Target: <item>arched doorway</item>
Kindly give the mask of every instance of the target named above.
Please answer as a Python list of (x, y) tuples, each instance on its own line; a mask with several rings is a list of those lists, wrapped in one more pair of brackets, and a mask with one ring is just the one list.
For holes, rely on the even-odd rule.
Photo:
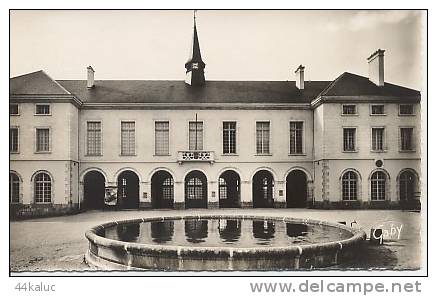
[(240, 207), (240, 177), (236, 172), (231, 170), (227, 170), (220, 175), (219, 180), (219, 208), (236, 208)]
[(418, 178), (414, 171), (410, 170), (406, 170), (401, 172), (398, 179), (399, 195), (399, 202), (402, 209), (409, 210), (420, 210), (421, 206), (420, 201), (420, 190), (418, 184)]
[(152, 177), (151, 182), (151, 192), (152, 208), (158, 209), (163, 208), (173, 208), (174, 204), (174, 181), (170, 173), (166, 171), (161, 170), (156, 172)]
[(416, 181), (415, 175), (410, 171), (405, 171), (400, 174), (399, 179), (399, 197), (401, 201), (410, 201), (415, 199), (415, 195)]
[(252, 180), (253, 208), (273, 208), (274, 204), (274, 199), (273, 195), (274, 189), (274, 182), (273, 175), (269, 171), (265, 170), (260, 170), (253, 176)]
[(133, 172), (128, 170), (123, 172), (118, 176), (117, 183), (117, 205), (122, 208), (131, 209), (135, 209), (139, 207), (139, 180), (138, 176)]
[(207, 177), (201, 172), (196, 170), (190, 172), (185, 178), (185, 208), (207, 208)]
[(105, 178), (100, 172), (96, 171), (90, 171), (85, 174), (84, 179), (84, 208), (89, 209), (102, 209), (105, 205), (104, 201), (105, 193)]
[(286, 182), (286, 200), (287, 208), (301, 208), (307, 206), (307, 177), (304, 171), (298, 170), (293, 170), (287, 175)]

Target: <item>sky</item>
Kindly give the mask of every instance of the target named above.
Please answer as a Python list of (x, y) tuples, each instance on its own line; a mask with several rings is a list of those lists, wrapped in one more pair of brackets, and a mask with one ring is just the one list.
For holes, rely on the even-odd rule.
[[(263, 10), (239, 11), (198, 10), (196, 18), (202, 57), (206, 64), (205, 75), (207, 80), (295, 80), (294, 71), (300, 64), (305, 65), (305, 80), (333, 80), (345, 71), (368, 77), (367, 57), (379, 48), (385, 49), (385, 81), (421, 90), (423, 83), (423, 64), (422, 47), (426, 46), (422, 37), (423, 12), (406, 10), (364, 11), (289, 11)], [(184, 64), (188, 57), (193, 31), (193, 10), (141, 11), (58, 11), (16, 11), (10, 12), (10, 77), (44, 69), (53, 79), (86, 79), (86, 67), (90, 65), (96, 70), (95, 79), (185, 80)]]

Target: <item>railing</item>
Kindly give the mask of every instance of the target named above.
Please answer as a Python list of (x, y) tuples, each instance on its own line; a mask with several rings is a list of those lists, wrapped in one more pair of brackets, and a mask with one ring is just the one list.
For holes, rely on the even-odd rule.
[(214, 152), (212, 151), (178, 151), (178, 163), (181, 164), (184, 162), (207, 162), (214, 163)]

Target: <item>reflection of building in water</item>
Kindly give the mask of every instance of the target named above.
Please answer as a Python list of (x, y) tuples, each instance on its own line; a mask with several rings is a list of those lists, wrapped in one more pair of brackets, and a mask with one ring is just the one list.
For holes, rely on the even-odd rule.
[(137, 242), (140, 234), (140, 225), (139, 223), (136, 223), (132, 224), (121, 224), (116, 226), (116, 230), (119, 240), (127, 242)]
[(204, 240), (208, 235), (208, 221), (206, 220), (196, 220), (192, 219), (190, 220), (186, 220), (185, 223), (185, 230), (186, 240), (192, 243), (198, 243), (206, 241)]
[[(87, 80), (54, 80), (42, 70), (10, 79), (10, 206), (12, 215), (31, 216), (67, 213), (79, 210), (111, 207), (113, 202), (120, 208), (176, 208), (259, 207), (269, 208), (292, 207), (333, 208), (420, 208), (421, 120), (421, 92), (384, 81), (384, 50), (378, 50), (367, 59), (369, 70), (368, 77), (345, 72), (332, 81), (305, 81), (305, 67), (299, 66), (295, 72), (296, 81), (205, 81), (203, 61), (195, 24), (189, 59), (185, 64), (186, 80), (94, 80), (94, 68), (87, 67)], [(106, 188), (118, 188), (116, 201), (110, 194), (107, 206), (104, 202)], [(230, 72), (239, 65), (231, 65)]]
[(240, 238), (241, 234), (241, 220), (236, 220), (220, 219), (219, 222), (219, 232), (220, 238), (226, 242), (232, 242), (236, 241)]
[(286, 232), (289, 237), (294, 237), (303, 236), (307, 235), (309, 226), (304, 224), (286, 223)]
[(151, 231), (151, 235), (153, 242), (160, 243), (162, 243), (167, 242), (172, 240), (174, 233), (174, 221), (170, 220), (166, 220), (168, 221), (154, 221), (150, 222)]
[(253, 235), (255, 238), (262, 239), (270, 239), (274, 237), (275, 231), (275, 223), (272, 221), (260, 221), (254, 220), (252, 223), (253, 231)]

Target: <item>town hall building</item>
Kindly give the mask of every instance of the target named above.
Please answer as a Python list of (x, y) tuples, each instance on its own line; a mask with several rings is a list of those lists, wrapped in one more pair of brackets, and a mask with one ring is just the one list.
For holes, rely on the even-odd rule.
[(368, 57), (369, 71), (368, 77), (345, 72), (332, 81), (305, 81), (305, 67), (300, 64), (295, 71), (295, 81), (210, 81), (205, 78), (204, 70), (206, 66), (202, 57), (195, 23), (190, 57), (185, 64), (186, 81), (95, 80), (96, 71), (89, 65), (86, 80), (55, 80), (42, 70), (10, 79), (10, 210), (13, 217), (28, 217), (72, 213), (86, 209), (235, 208), (334, 208), (381, 208), (420, 209), (421, 154), (420, 147), (421, 96), (419, 91), (388, 83), (384, 79), (384, 50), (379, 49)]

